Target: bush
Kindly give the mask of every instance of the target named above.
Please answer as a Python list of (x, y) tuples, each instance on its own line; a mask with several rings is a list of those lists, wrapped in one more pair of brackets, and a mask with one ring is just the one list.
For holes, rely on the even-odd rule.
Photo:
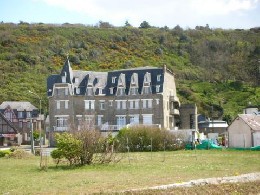
[(12, 152), (9, 150), (0, 150), (0, 157), (4, 157), (10, 154)]
[(61, 150), (57, 149), (56, 149), (51, 152), (51, 156), (56, 164), (57, 165), (58, 165), (63, 157), (63, 154)]
[(15, 150), (15, 151), (9, 154), (9, 158), (20, 159), (22, 159), (27, 158), (31, 156), (31, 154), (23, 150)]
[(136, 127), (126, 128), (119, 131), (119, 133), (116, 137), (116, 138), (120, 144), (118, 147), (121, 152), (126, 152), (128, 148), (131, 152), (136, 151), (159, 151), (168, 150), (170, 151), (175, 150), (182, 149), (185, 147), (179, 144), (178, 143), (178, 137), (170, 132), (171, 131), (162, 130), (158, 128), (152, 128), (148, 126), (144, 126), (140, 127)]

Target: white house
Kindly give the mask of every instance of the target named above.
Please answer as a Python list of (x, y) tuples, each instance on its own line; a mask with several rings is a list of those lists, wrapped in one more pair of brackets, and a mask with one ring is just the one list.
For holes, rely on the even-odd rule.
[(237, 147), (248, 148), (258, 146), (260, 145), (260, 115), (252, 114), (239, 114), (238, 116), (232, 123), (228, 128), (229, 143), (229, 147)]

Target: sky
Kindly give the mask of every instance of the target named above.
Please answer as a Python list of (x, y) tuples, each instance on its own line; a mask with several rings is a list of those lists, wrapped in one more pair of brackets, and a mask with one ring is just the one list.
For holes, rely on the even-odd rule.
[(139, 27), (142, 22), (147, 21), (151, 26), (162, 27), (166, 26), (172, 28), (179, 24), (183, 28), (194, 28), (197, 26), (206, 26), (207, 23), (212, 28), (237, 29), (235, 28), (247, 29), (260, 26), (260, 0), (0, 0), (0, 21), (18, 23), (21, 21), (31, 23), (48, 23), (57, 24), (70, 23), (72, 24), (79, 23), (87, 25), (97, 25), (99, 21), (108, 22), (115, 26), (123, 26), (127, 20), (132, 26)]

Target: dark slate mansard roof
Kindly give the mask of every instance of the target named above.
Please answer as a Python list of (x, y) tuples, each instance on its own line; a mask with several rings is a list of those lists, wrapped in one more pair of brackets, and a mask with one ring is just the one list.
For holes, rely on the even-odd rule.
[[(52, 96), (53, 87), (55, 83), (62, 83), (62, 76), (67, 75), (66, 83), (71, 84), (75, 83), (75, 77), (79, 77), (79, 82), (78, 86), (80, 89), (80, 94), (76, 94), (74, 90), (74, 95), (85, 95), (88, 82), (90, 78), (90, 75), (94, 76), (95, 78), (93, 82), (93, 87), (98, 84), (97, 77), (102, 78), (104, 86), (103, 87), (103, 93), (107, 96), (111, 96), (115, 95), (117, 88), (118, 84), (118, 80), (121, 74), (125, 74), (126, 90), (126, 94), (128, 94), (130, 87), (131, 77), (134, 73), (138, 73), (138, 80), (139, 86), (138, 91), (141, 95), (144, 79), (144, 77), (147, 72), (151, 74), (151, 85), (152, 93), (155, 94), (156, 92), (156, 85), (160, 85), (160, 89), (159, 93), (163, 93), (164, 72), (163, 68), (148, 67), (128, 69), (124, 70), (120, 70), (105, 72), (81, 71), (78, 70), (74, 71), (72, 70), (68, 59), (67, 59), (60, 74), (58, 75), (52, 75), (48, 77), (47, 82), (47, 95)], [(117, 77), (115, 83), (112, 83), (112, 77)], [(110, 94), (110, 88), (113, 87), (114, 94)], [(157, 81), (157, 75), (161, 75), (160, 81)], [(97, 95), (97, 89), (93, 92)]]

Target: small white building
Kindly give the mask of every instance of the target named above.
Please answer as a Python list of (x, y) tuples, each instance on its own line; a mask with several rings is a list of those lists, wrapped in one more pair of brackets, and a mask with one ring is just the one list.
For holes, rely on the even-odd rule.
[(248, 148), (258, 146), (260, 145), (260, 115), (252, 114), (239, 114), (237, 118), (233, 121), (231, 125), (228, 127), (229, 147), (233, 148), (237, 147), (244, 148)]

